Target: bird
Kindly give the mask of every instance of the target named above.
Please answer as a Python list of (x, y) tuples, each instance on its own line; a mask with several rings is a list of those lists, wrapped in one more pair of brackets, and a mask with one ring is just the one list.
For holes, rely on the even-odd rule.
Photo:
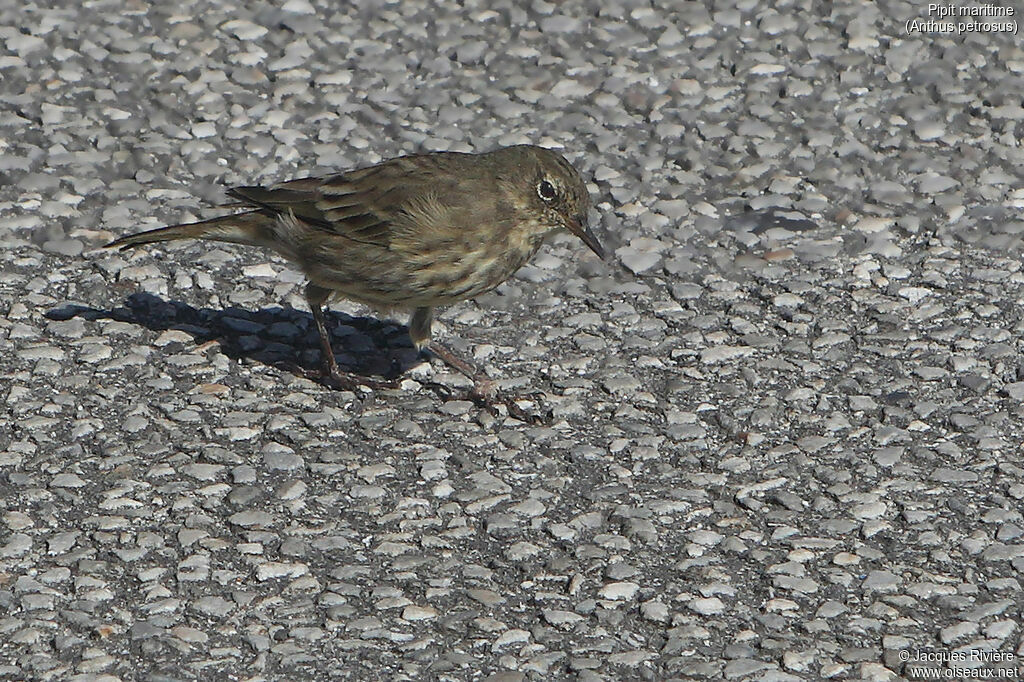
[(267, 248), (299, 267), (307, 279), (305, 297), (319, 336), (322, 368), (318, 377), (333, 387), (374, 386), (374, 380), (341, 371), (334, 355), (323, 309), (332, 301), (343, 297), (383, 312), (408, 311), (408, 334), (418, 353), (426, 350), (474, 381), (476, 397), (494, 390), (484, 374), (431, 337), (434, 309), (472, 298), (496, 288), (535, 255), (548, 235), (561, 230), (575, 235), (602, 261), (606, 252), (586, 222), (590, 204), (589, 190), (577, 170), (558, 152), (535, 145), (515, 145), (483, 153), (434, 152), (402, 156), (352, 170), (285, 181), (267, 186), (236, 186), (225, 191), (237, 212), (196, 222), (168, 226), (124, 236), (105, 245), (122, 250), (160, 242), (190, 239), (232, 243)]

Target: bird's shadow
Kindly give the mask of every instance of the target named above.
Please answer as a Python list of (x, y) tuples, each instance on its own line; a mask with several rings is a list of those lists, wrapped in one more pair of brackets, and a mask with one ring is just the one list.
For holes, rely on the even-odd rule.
[[(78, 317), (90, 320), (107, 319), (142, 326), (154, 331), (179, 330), (191, 336), (197, 344), (216, 342), (227, 356), (237, 361), (250, 360), (298, 374), (316, 374), (321, 366), (319, 338), (311, 314), (296, 309), (275, 307), (252, 311), (236, 307), (220, 309), (197, 308), (180, 301), (168, 301), (149, 293), (136, 293), (127, 298), (124, 305), (105, 310), (76, 304), (63, 305), (45, 312), (45, 317), (54, 320), (67, 320)], [(404, 326), (367, 317), (355, 317), (327, 310), (326, 315), (336, 359), (343, 370), (369, 378), (394, 379), (422, 361), (412, 345)], [(169, 354), (183, 350), (181, 341), (171, 340), (164, 348)]]

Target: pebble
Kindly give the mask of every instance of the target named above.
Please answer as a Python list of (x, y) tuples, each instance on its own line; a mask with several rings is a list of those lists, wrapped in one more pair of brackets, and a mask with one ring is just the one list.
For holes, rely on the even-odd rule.
[(416, 621), (429, 620), (437, 617), (438, 611), (432, 607), (424, 607), (413, 605), (409, 605), (404, 608), (402, 614), (403, 620), (412, 621)]
[(615, 254), (622, 264), (635, 274), (640, 274), (655, 268), (662, 260), (662, 256), (657, 252), (631, 246), (626, 246), (617, 250)]
[(688, 606), (693, 612), (706, 616), (719, 614), (725, 612), (725, 605), (718, 597), (709, 597), (705, 598), (698, 598), (691, 601)]

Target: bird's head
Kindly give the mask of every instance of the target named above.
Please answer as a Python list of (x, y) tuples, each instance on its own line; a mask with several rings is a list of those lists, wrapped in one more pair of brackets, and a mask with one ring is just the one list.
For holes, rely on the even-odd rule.
[(586, 185), (576, 170), (563, 156), (549, 149), (528, 145), (508, 148), (508, 151), (520, 157), (515, 165), (518, 174), (513, 181), (532, 212), (539, 216), (538, 225), (544, 234), (564, 229), (578, 237), (600, 258), (605, 259), (604, 251), (597, 238), (587, 225), (587, 216), (590, 206), (590, 198)]

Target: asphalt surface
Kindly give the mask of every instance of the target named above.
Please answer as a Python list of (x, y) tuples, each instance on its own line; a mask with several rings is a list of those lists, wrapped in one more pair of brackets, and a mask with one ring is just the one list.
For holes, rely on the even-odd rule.
[[(0, 7), (0, 660), (0, 678), (43, 680), (690, 680), (924, 679), (923, 665), (948, 676), (978, 679), (998, 668), (1023, 675), (1024, 407), (1021, 143), (1024, 54), (1014, 30), (928, 27), (924, 2), (654, 3), (626, 1), (432, 4), (307, 2), (228, 4), (191, 2), (6, 3)], [(407, 371), (398, 390), (333, 391), (285, 369), (317, 366), (317, 341), (295, 268), (258, 249), (184, 242), (121, 253), (99, 247), (130, 231), (212, 215), (226, 185), (272, 182), (429, 150), (483, 151), (524, 141), (560, 149), (591, 182), (591, 225), (613, 257), (602, 264), (570, 235), (556, 238), (498, 291), (442, 311), (434, 333), (479, 364), (542, 423), (531, 424), (458, 398), (464, 379), (416, 357), (398, 321), (345, 302), (331, 308), (338, 361), (371, 377)]]

